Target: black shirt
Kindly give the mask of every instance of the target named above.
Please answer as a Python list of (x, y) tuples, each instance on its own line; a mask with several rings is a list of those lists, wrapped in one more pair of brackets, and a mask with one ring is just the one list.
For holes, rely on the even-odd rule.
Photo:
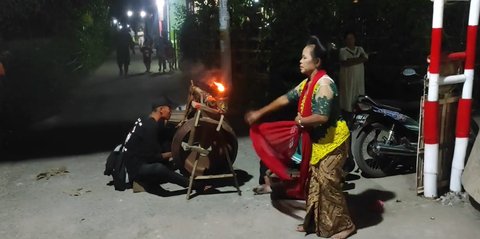
[(172, 138), (172, 131), (169, 127), (165, 126), (165, 122), (163, 120), (156, 122), (152, 117), (142, 117), (137, 119), (132, 129), (127, 136), (125, 141), (124, 154), (126, 158), (126, 164), (127, 170), (130, 176), (133, 179), (141, 165), (145, 163), (161, 162), (163, 159), (161, 153), (170, 151), (170, 142)]

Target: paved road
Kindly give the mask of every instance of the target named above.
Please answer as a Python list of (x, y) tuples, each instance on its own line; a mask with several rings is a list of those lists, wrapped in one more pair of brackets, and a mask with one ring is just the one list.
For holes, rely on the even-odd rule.
[[(108, 61), (89, 79), (79, 88), (71, 102), (66, 105), (63, 112), (36, 125), (24, 150), (18, 150), (22, 160), (0, 161), (0, 238), (113, 238), (147, 238), (185, 239), (216, 238), (305, 238), (302, 234), (294, 231), (305, 212), (293, 208), (298, 201), (283, 201), (274, 203), (283, 211), (273, 208), (269, 195), (254, 196), (251, 191), (258, 179), (258, 161), (247, 137), (239, 137), (239, 151), (235, 164), (241, 179), (242, 197), (231, 191), (235, 188), (227, 186), (218, 189), (224, 193), (197, 196), (186, 202), (183, 189), (170, 184), (164, 185), (167, 190), (179, 191), (180, 195), (164, 197), (143, 193), (134, 194), (130, 190), (119, 192), (106, 184), (110, 179), (103, 175), (104, 162), (111, 148), (125, 135), (125, 130), (138, 115), (148, 112), (150, 100), (166, 93), (182, 101), (186, 89), (179, 84), (179, 75), (140, 75), (143, 69), (137, 57), (132, 66), (132, 77), (119, 78), (113, 61)], [(410, 173), (379, 179), (367, 179), (354, 172), (348, 176), (348, 201), (359, 231), (351, 238), (477, 238), (480, 233), (480, 214), (467, 203), (451, 206), (443, 206), (438, 202), (415, 196), (415, 175)], [(46, 179), (35, 180), (38, 173), (64, 166), (69, 172)], [(384, 207), (376, 207), (380, 200)], [(29, 145), (34, 140), (39, 146)], [(316, 238), (314, 234), (306, 238)]]

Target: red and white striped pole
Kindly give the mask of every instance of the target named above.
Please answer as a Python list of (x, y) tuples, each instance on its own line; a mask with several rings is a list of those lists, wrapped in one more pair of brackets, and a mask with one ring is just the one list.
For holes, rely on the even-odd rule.
[(471, 108), (472, 100), (472, 95), (474, 76), (475, 53), (476, 47), (477, 29), (479, 17), (480, 5), (480, 0), (471, 0), (469, 14), (469, 18), (467, 32), (467, 37), (465, 57), (465, 65), (464, 70), (465, 80), (462, 91), (462, 98), (459, 100), (456, 123), (456, 131), (455, 148), (454, 152), (450, 182), (450, 190), (454, 192), (461, 192), (461, 177), (464, 167), (470, 127)]
[(438, 134), (438, 95), (439, 83), (440, 61), (442, 34), (443, 20), (444, 0), (434, 0), (433, 11), (431, 45), (429, 72), (429, 82), (427, 99), (424, 104), (424, 140), (425, 144), (424, 159), (424, 197), (437, 197), (437, 184), (439, 139)]

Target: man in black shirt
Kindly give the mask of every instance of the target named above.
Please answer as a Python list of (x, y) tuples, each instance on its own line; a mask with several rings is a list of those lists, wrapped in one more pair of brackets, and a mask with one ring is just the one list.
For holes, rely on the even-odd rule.
[(167, 126), (167, 121), (171, 115), (171, 109), (167, 101), (165, 100), (152, 104), (152, 111), (148, 116), (137, 119), (132, 129), (127, 136), (124, 149), (124, 157), (126, 157), (126, 166), (129, 177), (129, 181), (134, 183), (134, 192), (136, 187), (140, 185), (148, 190), (148, 188), (154, 188), (162, 183), (168, 182), (176, 184), (184, 187), (188, 187), (188, 179), (170, 169), (168, 165), (169, 160), (172, 156), (170, 148), (170, 142), (173, 135), (171, 130)]
[(120, 74), (120, 76), (127, 76), (128, 74), (128, 70), (130, 62), (130, 49), (133, 55), (134, 53), (135, 55), (134, 47), (134, 43), (130, 34), (129, 33), (127, 28), (124, 28), (117, 33), (116, 46), (117, 63), (119, 68)]

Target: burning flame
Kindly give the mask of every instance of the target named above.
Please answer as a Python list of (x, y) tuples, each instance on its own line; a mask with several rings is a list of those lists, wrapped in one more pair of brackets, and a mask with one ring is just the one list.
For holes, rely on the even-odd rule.
[(223, 84), (217, 82), (213, 82), (214, 85), (215, 83), (215, 87), (216, 85), (218, 91), (220, 92), (224, 92), (225, 90), (225, 88)]

